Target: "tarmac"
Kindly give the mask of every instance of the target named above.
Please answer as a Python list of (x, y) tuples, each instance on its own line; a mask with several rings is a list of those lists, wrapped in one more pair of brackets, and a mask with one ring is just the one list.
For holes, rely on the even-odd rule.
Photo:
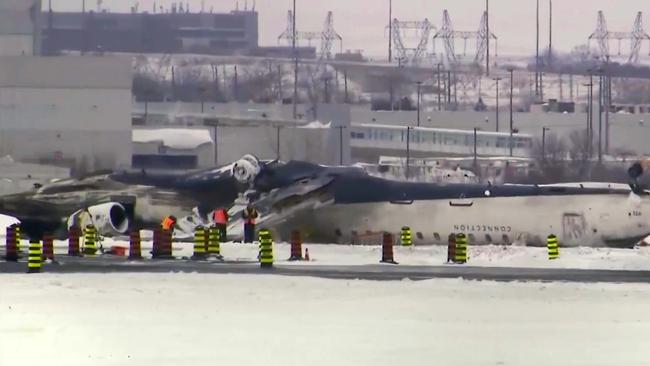
[[(459, 278), (469, 280), (514, 281), (571, 282), (593, 283), (597, 282), (620, 283), (650, 283), (650, 271), (600, 270), (537, 268), (478, 267), (467, 265), (412, 266), (385, 264), (350, 266), (326, 266), (285, 262), (277, 263), (271, 268), (263, 268), (255, 261), (195, 261), (186, 259), (130, 261), (123, 257), (105, 256), (90, 258), (59, 256), (56, 262), (43, 264), (41, 273), (178, 273), (189, 273), (238, 274), (258, 275), (304, 276), (334, 279), (356, 279), (380, 281), (415, 280), (423, 280), (439, 278)], [(26, 260), (19, 262), (0, 262), (0, 273), (25, 273), (27, 268)]]

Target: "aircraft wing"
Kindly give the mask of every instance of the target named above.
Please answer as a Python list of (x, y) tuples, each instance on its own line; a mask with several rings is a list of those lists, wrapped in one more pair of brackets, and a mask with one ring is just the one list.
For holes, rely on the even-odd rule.
[[(268, 193), (262, 195), (257, 199), (251, 202), (253, 206), (257, 209), (260, 215), (257, 221), (258, 228), (266, 226), (271, 227), (297, 216), (306, 211), (311, 211), (333, 203), (334, 201), (333, 195), (328, 191), (328, 186), (334, 181), (335, 177), (329, 176), (318, 176), (318, 177), (306, 179), (296, 182), (286, 187), (275, 189)], [(241, 202), (230, 209), (229, 214), (233, 218), (230, 222), (228, 232), (233, 238), (238, 239), (243, 236), (243, 222), (242, 213), (246, 206), (246, 202)]]

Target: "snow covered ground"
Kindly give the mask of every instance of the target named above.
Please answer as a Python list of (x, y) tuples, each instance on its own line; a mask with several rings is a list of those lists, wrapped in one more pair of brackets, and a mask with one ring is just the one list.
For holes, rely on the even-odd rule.
[[(584, 247), (560, 248), (560, 259), (549, 262), (546, 248), (515, 246), (500, 246), (490, 245), (469, 247), (469, 266), (493, 267), (566, 268), (587, 269), (650, 270), (650, 247), (641, 247), (634, 249), (594, 248)], [(361, 246), (326, 244), (303, 244), (303, 250), (308, 247), (311, 258), (311, 262), (287, 262), (290, 255), (290, 244), (277, 242), (274, 246), (275, 262), (286, 264), (315, 265), (356, 265), (377, 264), (381, 258), (381, 246)], [(395, 260), (402, 265), (440, 265), (445, 263), (447, 258), (447, 248), (442, 246), (418, 246), (413, 248), (395, 247)], [(257, 260), (258, 245), (233, 243), (223, 243), (220, 250), (227, 260), (237, 260), (244, 261)], [(180, 257), (192, 255), (193, 243), (174, 243), (174, 255)], [(128, 248), (128, 242), (122, 240), (104, 239), (105, 248), (117, 245)], [(56, 253), (60, 255), (67, 253), (67, 241), (56, 242)], [(143, 241), (143, 256), (148, 256), (151, 248), (151, 241)], [(23, 242), (23, 247), (26, 248), (27, 243)]]
[[(553, 261), (548, 261), (546, 248), (541, 248), (518, 246), (469, 246), (469, 265), (487, 267), (569, 268), (582, 269), (650, 270), (650, 246), (645, 246), (634, 249), (595, 248), (588, 247), (560, 248), (560, 259)], [(308, 244), (303, 244), (303, 250), (308, 247), (312, 261), (297, 263), (301, 265), (357, 265), (376, 264), (381, 258), (381, 246), (361, 246), (326, 244)], [(440, 265), (446, 262), (447, 255), (445, 246), (416, 246), (412, 248), (405, 248), (397, 246), (395, 250), (395, 260), (402, 265)], [(248, 261), (257, 259), (258, 247), (250, 244), (224, 243), (222, 247), (222, 253), (227, 260), (235, 260)], [(288, 262), (290, 247), (288, 243), (276, 243), (274, 247), (276, 263), (295, 264), (297, 262)], [(193, 244), (178, 242), (174, 244), (174, 255), (178, 257), (191, 257)], [(142, 250), (144, 257), (148, 256), (151, 249), (151, 232), (142, 231)], [(0, 215), (0, 243), (4, 241), (4, 227), (18, 221), (10, 216)], [(102, 243), (106, 249), (114, 245), (129, 247), (128, 238), (120, 239), (105, 238)], [(55, 241), (55, 252), (58, 256), (67, 254), (67, 241)], [(23, 240), (22, 247), (25, 251), (29, 243)], [(4, 251), (4, 245), (0, 245), (0, 252)], [(645, 241), (650, 245), (650, 237)]]
[(650, 313), (647, 308), (650, 285), (505, 283), (452, 280), (373, 282), (274, 276), (175, 274), (78, 274), (3, 275), (0, 279), (0, 365), (237, 365), (458, 365), (647, 365), (650, 361), (650, 349), (646, 346), (650, 335)]

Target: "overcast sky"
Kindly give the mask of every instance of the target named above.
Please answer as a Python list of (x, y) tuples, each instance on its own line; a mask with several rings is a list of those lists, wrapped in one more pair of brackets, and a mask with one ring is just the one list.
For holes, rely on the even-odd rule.
[[(343, 36), (345, 49), (364, 49), (365, 53), (372, 56), (387, 57), (387, 34), (384, 29), (388, 22), (388, 0), (298, 0), (298, 29), (304, 31), (320, 31), (327, 12), (333, 10), (335, 17), (335, 28)], [(596, 15), (598, 10), (604, 10), (609, 30), (631, 31), (636, 11), (650, 12), (650, 1), (628, 0), (554, 0), (554, 47), (567, 52), (575, 45), (586, 43), (587, 37), (596, 28)], [(535, 0), (490, 0), (490, 21), (492, 29), (499, 39), (499, 52), (506, 54), (534, 54), (535, 38)], [(485, 0), (393, 0), (393, 16), (405, 20), (421, 20), (428, 17), (436, 26), (441, 23), (443, 9), (448, 8), (455, 30), (476, 30), (485, 4)], [(260, 32), (260, 44), (277, 45), (277, 37), (285, 27), (287, 10), (292, 6), (292, 0), (256, 0), (256, 8), (259, 12)], [(213, 7), (216, 12), (226, 12), (235, 9), (236, 0), (204, 0), (206, 11)], [(548, 0), (540, 0), (542, 23), (541, 28), (543, 45), (548, 44)], [(104, 6), (112, 11), (127, 11), (137, 0), (103, 0)], [(63, 10), (79, 10), (83, 0), (52, 0), (53, 8)], [(154, 0), (139, 0), (141, 10), (151, 11)], [(202, 0), (188, 0), (191, 11), (198, 11), (201, 7)], [(162, 4), (169, 8), (173, 0), (156, 0), (157, 5)], [(96, 8), (96, 0), (85, 0), (87, 8)], [(650, 45), (645, 43), (641, 53), (647, 55)], [(244, 7), (245, 0), (238, 0), (240, 8)], [(456, 46), (458, 51), (463, 48), (460, 40)], [(248, 0), (248, 7), (252, 6), (254, 0)], [(629, 41), (623, 47), (629, 50)], [(612, 44), (612, 51), (617, 48)], [(43, 0), (46, 7), (47, 0)]]

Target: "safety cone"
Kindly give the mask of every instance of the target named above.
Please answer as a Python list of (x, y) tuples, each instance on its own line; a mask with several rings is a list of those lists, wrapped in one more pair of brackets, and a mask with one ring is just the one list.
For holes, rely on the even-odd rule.
[(380, 262), (382, 263), (395, 264), (399, 264), (394, 260), (393, 245), (393, 235), (389, 233), (384, 233), (382, 239), (382, 258)]
[(305, 261), (310, 261), (310, 256), (308, 248), (305, 248), (304, 262)]
[(43, 260), (49, 260), (54, 261), (54, 238), (53, 236), (48, 234), (43, 236), (42, 246), (42, 250)]
[(81, 256), (80, 245), (80, 238), (82, 235), (81, 229), (76, 226), (71, 226), (68, 231), (68, 256)]
[(294, 261), (303, 260), (302, 253), (302, 240), (300, 231), (294, 230), (291, 235), (291, 248), (289, 261)]
[(6, 228), (6, 251), (5, 258), (7, 261), (11, 261), (15, 262), (19, 259), (15, 228), (13, 225)]

